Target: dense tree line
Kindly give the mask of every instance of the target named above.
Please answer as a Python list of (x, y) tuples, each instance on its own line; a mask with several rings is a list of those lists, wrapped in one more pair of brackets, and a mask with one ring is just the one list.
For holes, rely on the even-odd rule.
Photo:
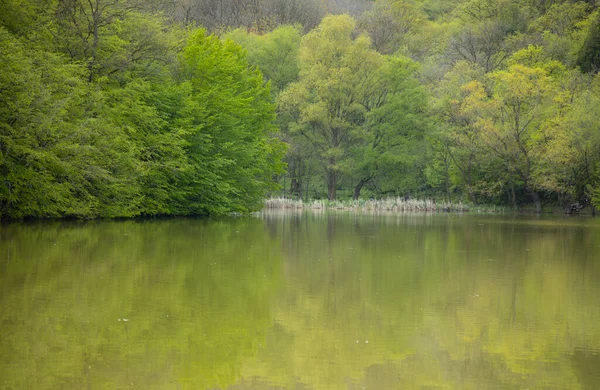
[(261, 72), (248, 66), (245, 51), (231, 41), (224, 41), (202, 29), (186, 29), (169, 23), (162, 15), (147, 12), (136, 2), (105, 0), (86, 1), (70, 0), (54, 2), (4, 2), (0, 32), (0, 89), (2, 93), (0, 107), (0, 216), (7, 218), (32, 217), (127, 217), (141, 215), (177, 215), (246, 212), (260, 207), (265, 191), (274, 188), (273, 175), (283, 172), (283, 144), (271, 135), (275, 132), (275, 107)]
[[(567, 210), (574, 202), (600, 204), (600, 173), (599, 66), (600, 46), (598, 1), (459, 0), (451, 2), (407, 0), (377, 0), (357, 16), (328, 16), (307, 33), (281, 38), (284, 26), (263, 35), (247, 29), (224, 34), (248, 48), (250, 62), (272, 74), (287, 74), (288, 85), (283, 89), (281, 79), (277, 79), (276, 98), (282, 135), (291, 146), (286, 157), (288, 172), (281, 180), (285, 194), (300, 197), (348, 197), (370, 196), (427, 196), (478, 203), (495, 203), (518, 207), (529, 204), (539, 212), (544, 204), (563, 205)], [(260, 52), (276, 52), (280, 46), (297, 59), (295, 65)], [(282, 69), (295, 69), (295, 73), (272, 71), (280, 63)]]
[(532, 203), (538, 211), (545, 204), (600, 203), (600, 29), (599, 2), (559, 0), (424, 0), (328, 1), (264, 0), (220, 1), (206, 0), (1, 0), (0, 7), (0, 217), (117, 217), (244, 212), (258, 208), (267, 193), (304, 198), (348, 198), (393, 196), (432, 197), (519, 206)]

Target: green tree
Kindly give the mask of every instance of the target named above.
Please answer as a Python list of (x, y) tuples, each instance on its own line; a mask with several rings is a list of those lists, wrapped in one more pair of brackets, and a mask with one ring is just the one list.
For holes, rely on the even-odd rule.
[[(541, 205), (539, 193), (541, 187), (535, 176), (535, 172), (546, 147), (546, 139), (543, 135), (546, 129), (544, 121), (550, 114), (554, 95), (557, 91), (557, 86), (547, 69), (540, 66), (530, 67), (515, 63), (506, 70), (493, 72), (489, 75), (487, 87), (491, 90), (491, 96), (487, 95), (484, 84), (475, 81), (467, 84), (464, 88), (468, 95), (462, 108), (464, 114), (475, 118), (475, 125), (478, 131), (478, 141), (485, 152), (500, 160), (511, 184), (520, 183), (533, 200), (537, 212), (541, 212)], [(552, 63), (547, 65), (552, 67)]]
[(555, 115), (548, 120), (547, 129), (545, 136), (548, 140), (548, 147), (540, 162), (537, 175), (540, 183), (547, 191), (556, 192), (566, 211), (570, 212), (570, 205), (577, 200), (585, 204), (589, 200), (590, 192), (597, 184), (596, 168), (600, 161), (600, 125), (598, 121), (600, 102), (600, 96), (590, 85), (589, 78), (576, 70), (570, 72), (563, 82), (564, 86), (561, 92), (555, 96), (557, 107)]
[(588, 4), (581, 2), (568, 2), (556, 3), (551, 6), (546, 13), (541, 16), (530, 23), (529, 29), (533, 34), (534, 39), (542, 43), (546, 53), (551, 58), (562, 62), (570, 67), (576, 64), (578, 56), (581, 52), (584, 41), (589, 30), (591, 21), (589, 15), (590, 8)]
[(180, 188), (183, 184), (183, 177), (189, 173), (191, 169), (186, 151), (188, 144), (185, 131), (176, 124), (183, 101), (187, 96), (169, 77), (165, 77), (160, 84), (150, 82), (140, 78), (135, 79), (121, 88), (111, 88), (106, 91), (104, 110), (112, 125), (126, 136), (134, 152), (137, 163), (136, 182), (139, 187), (138, 212), (143, 215), (160, 215), (181, 214), (183, 201)]
[(33, 22), (30, 28), (4, 18), (0, 22), (10, 25), (11, 31), (0, 26), (0, 49), (3, 59), (0, 78), (0, 146), (1, 156), (0, 217), (5, 218), (39, 217), (130, 217), (140, 215), (170, 215), (242, 212), (258, 208), (265, 193), (274, 187), (272, 175), (282, 172), (283, 144), (272, 137), (274, 126), (274, 105), (260, 72), (249, 67), (242, 49), (230, 41), (221, 44), (217, 37), (206, 37), (201, 33), (189, 35), (187, 48), (176, 62), (182, 39), (176, 36), (180, 31), (177, 26), (167, 27), (164, 17), (140, 12), (137, 3), (100, 0), (85, 2), (74, 0), (49, 4), (45, 13), (35, 14), (35, 6), (25, 0), (21, 11), (14, 1), (6, 5), (16, 19)]
[(179, 115), (175, 122), (185, 134), (186, 150), (191, 168), (181, 189), (184, 200), (182, 214), (222, 213), (232, 211), (245, 212), (258, 209), (261, 205), (266, 192), (275, 188), (272, 176), (283, 171), (282, 159), (284, 151), (283, 144), (271, 135), (275, 132), (275, 107), (271, 100), (269, 88), (264, 82), (261, 72), (248, 66), (243, 48), (230, 40), (223, 42), (216, 36), (208, 35), (201, 29), (190, 36), (187, 45), (181, 55), (177, 80), (184, 95)]
[[(419, 186), (416, 179), (420, 176), (419, 168), (421, 164), (423, 141), (428, 128), (428, 120), (425, 114), (427, 103), (426, 96), (417, 79), (417, 64), (408, 58), (398, 57), (394, 58), (385, 58), (386, 64), (378, 70), (380, 78), (372, 83), (378, 87), (376, 92), (365, 103), (366, 112), (364, 124), (360, 128), (358, 143), (351, 149), (352, 166), (348, 174), (353, 183), (353, 198), (358, 199), (363, 186), (373, 180), (378, 181), (379, 187), (385, 182), (394, 183), (394, 187), (385, 189), (398, 193), (417, 191)], [(405, 180), (408, 176), (411, 180)]]
[(247, 52), (247, 60), (250, 65), (258, 67), (266, 80), (271, 82), (271, 93), (276, 96), (289, 84), (297, 80), (299, 72), (298, 54), (300, 49), (301, 33), (299, 26), (288, 26), (279, 27), (268, 33), (261, 35), (256, 34), (240, 29), (234, 30), (224, 35), (224, 39), (230, 39), (243, 47)]
[(291, 117), (290, 132), (306, 139), (317, 157), (327, 186), (329, 199), (335, 199), (339, 181), (344, 174), (348, 177), (356, 176), (355, 188), (357, 197), (364, 182), (372, 178), (377, 167), (377, 161), (387, 152), (399, 146), (397, 136), (403, 133), (399, 121), (400, 108), (409, 110), (404, 119), (408, 120), (409, 115), (421, 108), (422, 100), (415, 82), (413, 65), (410, 60), (398, 59), (388, 59), (370, 48), (370, 39), (364, 35), (354, 38), (355, 22), (351, 17), (342, 15), (326, 17), (319, 27), (303, 38), (300, 53), (300, 77), (298, 82), (290, 85), (279, 97), (280, 111)]
[(139, 12), (139, 6), (136, 1), (95, 0), (91, 1), (77, 0), (66, 0), (58, 2), (56, 22), (57, 26), (53, 31), (57, 49), (69, 56), (72, 60), (85, 63), (88, 71), (87, 77), (89, 82), (100, 80), (105, 77), (123, 82), (123, 78), (132, 77), (145, 77), (159, 72), (160, 64), (167, 62), (173, 62), (179, 45), (174, 37), (175, 33), (183, 34), (173, 27), (165, 33), (165, 19), (159, 15)]
[(600, 69), (600, 13), (596, 12), (595, 17), (590, 25), (588, 34), (585, 40), (577, 60), (577, 65), (580, 66), (583, 71), (597, 73)]
[(0, 88), (3, 92), (0, 104), (0, 142), (1, 158), (0, 165), (3, 181), (0, 193), (0, 206), (2, 218), (75, 216), (79, 217), (110, 216), (136, 216), (137, 205), (135, 200), (138, 189), (135, 179), (137, 166), (134, 151), (126, 136), (110, 123), (110, 119), (103, 112), (103, 97), (84, 81), (85, 70), (79, 65), (66, 63), (61, 56), (27, 46), (0, 27), (0, 49), (3, 59), (0, 80)]
[[(440, 171), (438, 167), (444, 167), (443, 176), (447, 196), (449, 196), (450, 181), (466, 193), (472, 203), (478, 204), (476, 187), (481, 178), (477, 173), (482, 162), (480, 150), (478, 144), (474, 118), (461, 112), (462, 101), (467, 97), (463, 89), (465, 85), (474, 80), (483, 81), (484, 70), (477, 65), (464, 61), (459, 61), (453, 67), (436, 86), (433, 93), (435, 97), (429, 107), (431, 111), (440, 122), (436, 127), (437, 131), (432, 134), (432, 143), (436, 148), (430, 161), (430, 172)], [(451, 158), (453, 170), (448, 167), (447, 157)]]
[[(274, 99), (291, 83), (297, 81), (299, 74), (299, 53), (301, 37), (301, 27), (297, 25), (293, 26), (288, 25), (279, 27), (268, 33), (261, 35), (241, 29), (237, 29), (224, 35), (224, 39), (231, 39), (242, 46), (247, 50), (247, 58), (249, 63), (261, 70), (266, 80), (270, 82), (272, 95)], [(289, 183), (290, 193), (301, 198), (305, 187), (304, 183), (310, 184), (310, 174), (309, 163), (310, 153), (297, 138), (295, 139), (289, 134), (288, 117), (280, 112), (276, 119), (280, 129), (279, 138), (290, 145), (284, 160), (287, 165), (287, 172), (283, 176), (284, 188)]]
[(408, 1), (398, 0), (377, 0), (371, 10), (364, 13), (359, 20), (359, 28), (367, 33), (371, 38), (373, 46), (377, 51), (383, 54), (390, 54), (394, 53), (404, 44), (406, 44), (408, 36), (417, 33), (426, 18), (425, 16), (415, 5)]

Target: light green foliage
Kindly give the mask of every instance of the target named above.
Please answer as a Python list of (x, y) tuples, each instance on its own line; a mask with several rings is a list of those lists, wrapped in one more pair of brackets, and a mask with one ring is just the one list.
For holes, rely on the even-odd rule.
[(184, 96), (181, 90), (168, 79), (163, 80), (163, 84), (157, 85), (141, 79), (136, 79), (122, 88), (110, 89), (106, 94), (106, 113), (110, 116), (112, 125), (123, 132), (136, 156), (136, 180), (139, 186), (138, 203), (138, 213), (145, 215), (165, 215), (181, 213), (181, 193), (182, 177), (192, 169), (187, 160), (185, 134), (175, 123)]
[(464, 100), (462, 110), (464, 114), (475, 118), (474, 126), (478, 131), (477, 137), (482, 149), (499, 160), (505, 168), (508, 182), (512, 184), (520, 181), (528, 192), (532, 194), (535, 202), (537, 195), (535, 191), (540, 190), (533, 178), (534, 167), (544, 152), (545, 145), (542, 124), (547, 114), (546, 108), (555, 92), (554, 86), (548, 74), (541, 68), (531, 68), (516, 63), (505, 71), (498, 71), (490, 74), (488, 88), (492, 89), (492, 96), (488, 98), (483, 84), (476, 82), (469, 83), (464, 88), (469, 96)]
[(420, 3), (420, 6), (424, 12), (428, 15), (429, 19), (434, 20), (439, 20), (444, 18), (448, 16), (457, 6), (461, 4), (464, 0), (449, 0), (445, 1), (431, 0), (421, 0), (414, 3)]
[(525, 29), (526, 21), (519, 18), (526, 15), (522, 9), (516, 8), (515, 3), (507, 0), (469, 0), (460, 5), (454, 12), (456, 16), (461, 22), (461, 29), (455, 34), (449, 46), (450, 52), (457, 60), (463, 60), (477, 64), (484, 68), (487, 73), (502, 67), (503, 62), (510, 54), (511, 48), (509, 36)]
[(303, 39), (300, 54), (300, 78), (298, 82), (290, 85), (279, 97), (280, 110), (291, 118), (290, 131), (297, 136), (304, 138), (318, 157), (328, 189), (328, 197), (335, 200), (338, 181), (345, 175), (359, 183), (358, 194), (364, 182), (374, 178), (381, 164), (397, 162), (402, 159), (397, 153), (405, 142), (401, 140), (414, 132), (416, 118), (411, 116), (417, 114), (424, 102), (414, 76), (415, 68), (411, 60), (387, 58), (371, 49), (369, 39), (363, 35), (353, 39), (355, 21), (346, 16), (326, 17), (320, 26)]
[(192, 169), (184, 187), (186, 201), (184, 207), (192, 213), (239, 211), (246, 212), (260, 207), (265, 190), (274, 189), (271, 176), (282, 171), (282, 144), (270, 135), (274, 130), (274, 105), (271, 101), (269, 88), (265, 86), (260, 71), (249, 69), (243, 48), (230, 40), (223, 42), (214, 35), (209, 36), (201, 29), (190, 37), (180, 59), (179, 81), (186, 94), (183, 103), (180, 125), (185, 131), (188, 144), (187, 152)]
[(379, 87), (383, 94), (373, 99), (362, 130), (361, 141), (353, 150), (353, 169), (350, 173), (357, 185), (354, 190), (354, 199), (360, 195), (360, 185), (365, 184), (371, 180), (375, 181), (382, 191), (403, 194), (417, 191), (423, 184), (419, 182), (420, 171), (424, 163), (424, 138), (430, 123), (425, 114), (427, 101), (426, 95), (417, 80), (417, 64), (410, 59), (401, 57), (387, 59), (386, 66), (379, 71), (382, 73)]
[(585, 19), (587, 11), (589, 6), (586, 2), (581, 1), (573, 3), (569, 2), (556, 3), (551, 6), (547, 12), (531, 23), (530, 28), (537, 31), (548, 31), (559, 36), (567, 36), (575, 29), (577, 29), (580, 22)]
[[(15, 1), (2, 6), (34, 22), (30, 32), (21, 25), (10, 26), (19, 36), (0, 26), (0, 89), (2, 93), (0, 108), (0, 218), (129, 217), (141, 215), (176, 215), (245, 212), (261, 207), (263, 195), (274, 187), (271, 176), (282, 171), (283, 144), (271, 137), (274, 127), (274, 106), (260, 72), (249, 67), (242, 49), (230, 41), (222, 44), (216, 36), (207, 37), (203, 31), (189, 35), (186, 49), (177, 61), (177, 50), (182, 46), (179, 27), (174, 26), (168, 29), (162, 16), (137, 12), (135, 5), (98, 0), (94, 2), (61, 2), (56, 10), (51, 3), (47, 14), (33, 15), (26, 8), (19, 10)], [(52, 11), (58, 12), (55, 24), (45, 22)], [(42, 46), (49, 41), (56, 42), (56, 48)]]
[(369, 48), (370, 43), (368, 38), (364, 36), (353, 39), (352, 35), (355, 25), (354, 20), (347, 16), (329, 16), (324, 19), (321, 25), (303, 38), (300, 53), (300, 80), (290, 85), (279, 97), (280, 110), (286, 115), (291, 116), (295, 123), (290, 125), (290, 130), (299, 136), (305, 137), (318, 156), (327, 183), (329, 199), (335, 199), (338, 179), (341, 173), (348, 168), (349, 149), (359, 140), (361, 126), (364, 122), (366, 112), (370, 109), (369, 100), (378, 94), (380, 70), (386, 62), (379, 54)]
[[(594, 107), (597, 95), (585, 73), (598, 71), (598, 1), (487, 0), (402, 0), (301, 2), (272, 0), (225, 3), (216, 1), (6, 0), (0, 2), (1, 51), (1, 144), (0, 217), (76, 217), (201, 214), (252, 210), (260, 205), (262, 196), (284, 184), (285, 197), (359, 197), (364, 186), (366, 196), (418, 195), (520, 205), (539, 194), (542, 201), (565, 203), (577, 200), (586, 201), (597, 186), (596, 147), (597, 130)], [(207, 29), (224, 32), (220, 37), (193, 32), (197, 20), (205, 20)], [(325, 9), (335, 13), (348, 14), (321, 18)], [(523, 125), (522, 134), (508, 131)], [(283, 157), (283, 142), (290, 144)]]
[(265, 79), (271, 81), (271, 92), (275, 96), (285, 88), (290, 83), (296, 80), (299, 74), (298, 53), (300, 48), (301, 32), (299, 26), (283, 26), (263, 35), (259, 35), (247, 32), (241, 29), (237, 29), (229, 33), (225, 34), (224, 38), (233, 40), (247, 50), (247, 59), (250, 64), (257, 67), (261, 70)]
[(478, 146), (477, 134), (474, 124), (474, 119), (462, 112), (461, 107), (466, 96), (463, 87), (471, 81), (483, 81), (484, 70), (477, 65), (464, 61), (458, 61), (437, 85), (433, 92), (434, 97), (430, 103), (430, 109), (439, 122), (435, 124), (435, 131), (431, 133), (430, 138), (432, 147), (430, 163), (426, 172), (431, 183), (437, 185), (443, 182), (446, 197), (450, 197), (450, 190), (455, 187), (461, 188), (468, 196), (472, 203), (478, 203), (477, 195), (491, 193), (488, 185), (485, 191), (478, 186), (484, 179), (480, 174), (480, 168), (486, 159)]
[[(556, 191), (562, 198), (571, 199), (589, 199), (590, 193), (597, 186), (598, 180), (596, 169), (600, 161), (600, 125), (599, 118), (600, 97), (597, 92), (590, 88), (590, 79), (577, 71), (572, 71), (563, 80), (564, 90), (554, 99), (559, 105), (559, 111), (547, 125), (547, 133), (548, 145), (546, 154), (541, 158), (541, 165), (538, 177), (547, 190)], [(594, 200), (594, 204), (598, 204), (598, 200)]]
[[(600, 162), (597, 162), (594, 170), (591, 176), (591, 183), (586, 186), (587, 193), (591, 196), (591, 200), (596, 207), (600, 206)], [(597, 99), (600, 95), (600, 77), (597, 73), (593, 80), (592, 85), (590, 89)], [(591, 122), (596, 126), (596, 131), (594, 134), (597, 140), (598, 135), (600, 134), (600, 130), (597, 129), (598, 122), (596, 121)], [(596, 158), (599, 154), (597, 154)]]
[[(586, 197), (584, 187), (590, 185), (590, 167), (596, 163), (586, 156), (595, 148), (582, 140), (596, 139), (595, 119), (577, 125), (569, 124), (575, 117), (585, 121), (587, 111), (593, 116), (594, 109), (584, 108), (578, 113), (579, 107), (590, 107), (589, 87), (580, 73), (572, 69), (585, 37), (593, 24), (594, 8), (582, 2), (554, 2), (545, 6), (531, 2), (505, 2), (494, 0), (471, 0), (455, 8), (455, 15), (464, 22), (463, 31), (450, 44), (451, 53), (458, 54), (458, 58), (479, 66), (489, 75), (483, 80), (480, 74), (465, 72), (459, 83), (455, 76), (456, 66), (439, 81), (433, 80), (431, 86), (436, 97), (430, 107), (442, 121), (434, 138), (435, 156), (428, 168), (428, 174), (436, 185), (451, 182), (475, 202), (478, 194), (489, 199), (504, 198), (516, 207), (523, 195), (531, 195), (538, 208), (537, 193), (553, 194), (562, 203)], [(518, 7), (522, 12), (518, 25), (496, 35), (488, 27), (498, 23), (504, 26), (511, 26), (501, 21), (509, 17), (511, 7)], [(447, 155), (452, 156), (452, 165), (447, 166)]]
[(148, 14), (139, 12), (133, 2), (115, 2), (107, 0), (90, 1), (76, 0), (69, 2), (60, 2), (57, 8), (57, 26), (53, 33), (57, 49), (68, 56), (73, 60), (86, 64), (89, 81), (104, 81), (108, 79), (122, 83), (132, 78), (164, 77), (161, 65), (174, 61), (176, 50), (181, 46), (176, 35), (183, 36), (176, 26), (165, 32), (166, 20), (159, 14)]
[[(281, 26), (270, 32), (263, 35), (247, 32), (241, 29), (237, 29), (225, 35), (226, 39), (231, 39), (243, 46), (247, 53), (248, 62), (259, 69), (270, 83), (272, 96), (276, 99), (280, 92), (284, 90), (290, 83), (297, 81), (299, 74), (299, 53), (301, 37), (300, 26)], [(290, 145), (284, 160), (287, 165), (287, 172), (283, 177), (282, 184), (289, 185), (290, 193), (300, 197), (306, 192), (306, 184), (309, 184), (315, 162), (311, 157), (310, 149), (299, 139), (293, 139), (288, 130), (291, 118), (280, 111), (277, 121), (281, 131), (278, 137)]]
[(359, 28), (364, 31), (371, 37), (373, 46), (378, 52), (385, 54), (390, 54), (394, 53), (403, 46), (408, 44), (410, 37), (419, 33), (422, 26), (426, 19), (426, 15), (414, 4), (409, 1), (399, 0), (377, 0), (371, 10), (363, 14), (359, 22)]
[(0, 112), (2, 129), (0, 147), (2, 154), (1, 168), (3, 180), (0, 198), (1, 215), (15, 218), (31, 216), (38, 217), (50, 217), (69, 216), (90, 217), (100, 214), (111, 216), (135, 214), (135, 206), (130, 203), (137, 190), (133, 176), (135, 168), (134, 156), (125, 136), (109, 124), (107, 118), (101, 115), (102, 99), (83, 79), (84, 70), (76, 65), (66, 64), (61, 57), (51, 53), (29, 49), (4, 30), (0, 30), (1, 37), (2, 65), (0, 88), (4, 90)]
[(462, 101), (460, 110), (472, 123), (476, 132), (474, 145), (489, 156), (494, 156), (503, 170), (497, 177), (496, 186), (510, 188), (514, 203), (514, 186), (520, 186), (532, 196), (538, 210), (540, 206), (537, 192), (544, 190), (558, 193), (559, 198), (572, 197), (577, 199), (584, 196), (584, 187), (589, 181), (591, 170), (595, 163), (595, 151), (597, 124), (593, 101), (593, 95), (586, 91), (585, 78), (577, 71), (569, 71), (560, 62), (545, 59), (544, 51), (533, 46), (516, 53), (509, 61), (509, 69), (491, 73), (486, 78), (485, 84), (475, 81), (462, 86), (468, 97)]
[(541, 35), (546, 52), (554, 59), (562, 61), (564, 63), (571, 66), (577, 61), (577, 56), (583, 45), (589, 23), (586, 19), (589, 14), (589, 5), (584, 2), (565, 3), (556, 3), (551, 6), (548, 11), (530, 24), (530, 30), (531, 30)]

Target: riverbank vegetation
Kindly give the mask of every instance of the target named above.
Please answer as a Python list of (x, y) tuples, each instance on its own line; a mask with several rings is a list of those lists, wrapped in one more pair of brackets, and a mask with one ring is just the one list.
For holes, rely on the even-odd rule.
[[(299, 210), (303, 209), (318, 210), (347, 210), (370, 211), (414, 212), (463, 212), (470, 211), (472, 207), (458, 203), (437, 202), (430, 199), (422, 200), (398, 198), (372, 199), (367, 200), (363, 199), (355, 200), (335, 200), (331, 201), (326, 199), (304, 202), (300, 199), (278, 198), (270, 198), (265, 201), (265, 209), (286, 209)], [(490, 208), (490, 209), (500, 213), (501, 209)]]
[(0, 213), (1, 219), (74, 217), (78, 218), (216, 214), (257, 210), (267, 195), (311, 199), (345, 200), (415, 198), (444, 200), (445, 204), (484, 204), (541, 210), (544, 205), (558, 205), (569, 211), (600, 202), (600, 8), (599, 1), (475, 0), (325, 0), (251, 0), (229, 1), (199, 0), (43, 0), (5, 0), (0, 2)]

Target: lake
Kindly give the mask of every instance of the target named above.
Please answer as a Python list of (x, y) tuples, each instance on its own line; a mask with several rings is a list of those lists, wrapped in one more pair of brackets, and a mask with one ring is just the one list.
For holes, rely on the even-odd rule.
[(17, 223), (0, 226), (0, 389), (277, 389), (519, 388), (600, 388), (600, 219), (580, 217), (492, 216), (461, 214), (377, 214), (342, 212), (269, 212), (243, 218)]

